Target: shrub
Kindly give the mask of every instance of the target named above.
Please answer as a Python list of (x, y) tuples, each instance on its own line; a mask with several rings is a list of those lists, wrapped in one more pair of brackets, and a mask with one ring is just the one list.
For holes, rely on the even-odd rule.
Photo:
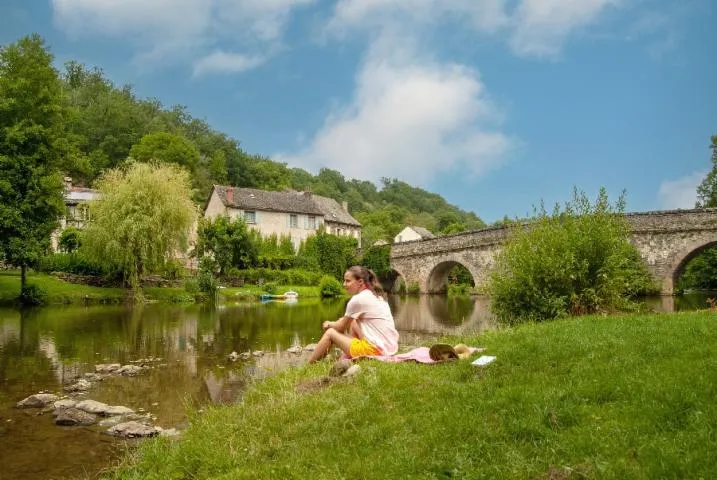
[(42, 305), (47, 302), (47, 292), (43, 288), (38, 285), (34, 284), (26, 284), (22, 290), (20, 295), (19, 300), (22, 305), (31, 306)]
[(59, 248), (63, 251), (68, 253), (72, 253), (78, 249), (81, 245), (81, 234), (80, 230), (74, 227), (68, 227), (63, 230), (60, 236), (58, 243)]
[(623, 195), (615, 206), (610, 206), (604, 187), (593, 206), (583, 192), (574, 191), (573, 198), (562, 211), (557, 207), (551, 216), (542, 209), (532, 224), (514, 227), (510, 239), (496, 258), (496, 266), (490, 277), (491, 308), (499, 319), (513, 323), (524, 320), (539, 321), (563, 316), (631, 308), (629, 298), (645, 292), (651, 285), (650, 276), (634, 247), (628, 241), (628, 225), (623, 216), (624, 200)]
[(406, 290), (407, 294), (412, 295), (416, 295), (420, 294), (420, 287), (419, 283), (415, 282), (414, 282), (409, 285), (408, 286)]
[(319, 283), (320, 294), (322, 298), (334, 297), (342, 295), (343, 291), (341, 283), (335, 278), (327, 275), (322, 277)]
[(184, 289), (187, 293), (191, 295), (195, 295), (199, 293), (200, 292), (199, 283), (197, 279), (198, 278), (187, 278), (184, 282)]

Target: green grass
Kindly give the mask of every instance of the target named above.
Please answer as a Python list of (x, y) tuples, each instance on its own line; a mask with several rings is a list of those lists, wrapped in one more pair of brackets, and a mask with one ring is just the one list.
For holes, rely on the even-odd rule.
[[(47, 304), (107, 303), (121, 303), (125, 300), (126, 290), (121, 288), (96, 287), (65, 282), (54, 276), (41, 273), (28, 272), (27, 280), (28, 284), (36, 284), (48, 293)], [(153, 287), (142, 290), (147, 301), (156, 301), (162, 303), (190, 303), (194, 301), (194, 297), (188, 294), (183, 288)], [(0, 304), (7, 305), (15, 303), (20, 291), (20, 272), (14, 270), (0, 271)]]
[[(123, 301), (124, 295), (124, 290), (120, 288), (107, 288), (68, 283), (50, 275), (40, 273), (28, 272), (27, 279), (28, 284), (36, 284), (48, 293), (48, 303), (52, 304), (95, 303), (119, 303)], [(15, 302), (20, 292), (20, 271), (9, 270), (0, 272), (0, 304), (8, 305)]]
[(240, 405), (210, 408), (203, 413), (191, 413), (190, 426), (179, 441), (156, 439), (142, 443), (111, 476), (122, 479), (153, 479), (396, 478), (505, 478), (509, 479), (588, 478), (603, 479), (716, 478), (717, 470), (714, 456), (717, 446), (717, 321), (713, 312), (581, 318), (521, 326), (470, 338), (449, 339), (487, 347), (498, 360), (484, 369), (475, 368), (467, 360), (443, 365), (389, 364), (363, 360), (361, 373), (355, 380), (338, 383), (311, 393), (298, 393), (296, 384), (326, 374), (329, 363), (291, 369), (252, 387)]

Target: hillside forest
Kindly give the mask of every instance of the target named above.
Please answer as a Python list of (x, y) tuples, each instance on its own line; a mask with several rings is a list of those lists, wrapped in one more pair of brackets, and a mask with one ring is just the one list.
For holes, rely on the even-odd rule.
[(90, 68), (71, 60), (60, 74), (65, 105), (65, 130), (70, 154), (66, 155), (64, 170), (78, 185), (91, 186), (103, 171), (116, 167), (130, 157), (140, 161), (152, 158), (185, 166), (190, 170), (195, 201), (200, 205), (206, 200), (213, 184), (273, 190), (293, 189), (301, 191), (311, 190), (315, 194), (347, 202), (350, 212), (363, 226), (364, 246), (381, 239), (389, 241), (406, 225), (422, 226), (435, 233), (451, 233), (483, 227), (484, 223), (474, 212), (467, 212), (447, 203), (443, 197), (394, 178), (383, 178), (380, 185), (361, 179), (347, 179), (338, 171), (324, 168), (315, 174), (274, 161), (267, 157), (246, 152), (238, 140), (214, 129), (204, 120), (193, 117), (184, 106), (178, 105), (167, 108), (158, 100), (137, 98), (130, 85), (117, 86), (98, 68)]

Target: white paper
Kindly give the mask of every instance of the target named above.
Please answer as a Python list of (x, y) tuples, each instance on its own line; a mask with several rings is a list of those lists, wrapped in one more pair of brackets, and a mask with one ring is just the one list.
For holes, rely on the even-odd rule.
[(474, 361), (473, 360), (472, 365), (480, 366), (484, 366), (494, 361), (497, 358), (494, 356), (482, 355)]

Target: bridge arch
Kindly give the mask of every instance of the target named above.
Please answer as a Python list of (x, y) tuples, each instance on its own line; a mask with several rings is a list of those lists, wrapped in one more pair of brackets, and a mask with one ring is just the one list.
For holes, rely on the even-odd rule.
[(477, 273), (473, 264), (457, 255), (452, 255), (440, 259), (433, 265), (426, 281), (426, 287), (425, 291), (432, 294), (437, 293), (445, 293), (447, 289), (447, 285), (448, 275), (453, 268), (457, 266), (461, 266), (467, 269), (473, 279), (474, 285), (477, 283)]
[(661, 285), (661, 293), (670, 295), (674, 293), (676, 283), (689, 262), (705, 250), (710, 247), (717, 245), (717, 233), (708, 237), (696, 240), (689, 243), (675, 254), (671, 263), (668, 267), (666, 274), (662, 280)]
[(401, 282), (406, 283), (405, 277), (399, 270), (395, 268), (391, 268), (391, 269), (387, 276), (379, 279), (382, 286), (386, 292), (391, 293), (398, 293), (400, 286)]

